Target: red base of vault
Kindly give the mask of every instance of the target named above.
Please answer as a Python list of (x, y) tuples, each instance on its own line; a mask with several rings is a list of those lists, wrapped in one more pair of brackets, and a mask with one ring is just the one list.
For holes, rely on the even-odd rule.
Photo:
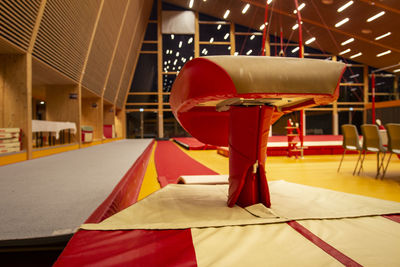
[(229, 187), (228, 206), (231, 207), (237, 205), (244, 207), (259, 203), (263, 204), (267, 207), (271, 207), (268, 185), (265, 173), (265, 165), (268, 136), (274, 108), (269, 106), (231, 106), (230, 111), (230, 116), (229, 151), (230, 155), (229, 162)]

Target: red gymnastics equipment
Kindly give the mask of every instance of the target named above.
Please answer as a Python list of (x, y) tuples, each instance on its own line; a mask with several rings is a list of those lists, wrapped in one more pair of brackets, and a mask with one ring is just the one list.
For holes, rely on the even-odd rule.
[(270, 208), (271, 205), (267, 181), (265, 174), (265, 164), (269, 127), (284, 114), (311, 106), (328, 104), (338, 99), (340, 79), (345, 69), (345, 64), (339, 62), (311, 59), (272, 57), (242, 56), (208, 56), (194, 59), (186, 64), (182, 69), (174, 82), (170, 97), (172, 111), (182, 127), (201, 142), (218, 146), (229, 146), (229, 185), (228, 206), (238, 205), (244, 207), (260, 203)]

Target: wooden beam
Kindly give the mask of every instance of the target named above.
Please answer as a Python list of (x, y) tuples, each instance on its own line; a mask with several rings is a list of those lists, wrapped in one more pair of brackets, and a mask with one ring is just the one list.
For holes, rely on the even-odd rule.
[(157, 29), (157, 37), (158, 43), (157, 47), (158, 53), (157, 61), (158, 77), (158, 110), (157, 108), (158, 116), (158, 135), (159, 139), (164, 137), (163, 118), (163, 93), (162, 95), (163, 90), (162, 63), (162, 58), (163, 54), (162, 47), (162, 33), (161, 29), (162, 25), (162, 2), (161, 0), (157, 0), (157, 7), (158, 17), (157, 15), (158, 20)]
[(40, 26), (41, 21), (43, 16), (44, 11), (47, 0), (42, 0), (39, 7), (38, 14), (37, 13), (35, 24), (33, 28), (31, 38), (27, 51), (28, 53), (32, 53), (37, 36)]
[(364, 86), (364, 83), (340, 83), (340, 86)]
[(202, 44), (209, 45), (230, 45), (230, 42), (220, 41), (208, 42), (210, 41), (200, 41), (199, 44), (202, 45)]
[(128, 0), (126, 4), (125, 9), (123, 15), (122, 21), (121, 21), (117, 37), (115, 41), (113, 50), (106, 74), (106, 78), (104, 81), (102, 93), (102, 97), (103, 99), (104, 95), (107, 85), (111, 71), (114, 60), (118, 46), (120, 39), (123, 27), (124, 26), (127, 15), (127, 11), (128, 11), (131, 0)]
[[(129, 92), (128, 95), (158, 95), (158, 92)], [(164, 92), (161, 94), (166, 95), (170, 95), (170, 92)]]
[[(400, 105), (400, 100), (395, 100), (391, 101), (377, 102), (375, 104), (375, 108), (382, 108), (399, 107)], [(372, 103), (369, 103), (365, 105), (366, 109), (371, 109), (372, 107)]]
[(236, 50), (236, 46), (235, 29), (235, 25), (236, 24), (232, 23), (230, 25), (230, 44), (231, 48), (230, 51), (230, 55), (234, 55), (234, 54)]
[(194, 45), (194, 57), (196, 58), (200, 56), (200, 52), (199, 37), (199, 12), (196, 11), (195, 14), (195, 28)]

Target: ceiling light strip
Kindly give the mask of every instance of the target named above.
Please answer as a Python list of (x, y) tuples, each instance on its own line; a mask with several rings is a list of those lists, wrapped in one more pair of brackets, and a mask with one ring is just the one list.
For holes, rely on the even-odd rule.
[(391, 53), (391, 50), (386, 50), (388, 51), (385, 51), (376, 55), (378, 57), (382, 57), (383, 56)]
[(368, 19), (367, 18), (367, 22), (370, 22), (384, 15), (385, 13), (385, 11), (381, 11), (381, 12), (373, 16)]
[(351, 56), (349, 57), (352, 59), (360, 56), (363, 54), (360, 52)]
[(341, 43), (342, 46), (346, 45), (354, 41), (356, 39), (353, 38), (351, 38)]
[(339, 27), (348, 22), (349, 20), (349, 18), (346, 18), (342, 20), (335, 24), (335, 27)]
[(341, 12), (350, 6), (355, 2), (352, 1), (350, 1), (348, 2), (339, 8), (338, 7), (337, 12), (341, 13), (339, 12)]
[(242, 14), (245, 14), (248, 10), (250, 6), (251, 5), (247, 3), (243, 9), (242, 12)]
[(375, 40), (379, 40), (391, 35), (391, 32), (388, 32), (375, 38)]

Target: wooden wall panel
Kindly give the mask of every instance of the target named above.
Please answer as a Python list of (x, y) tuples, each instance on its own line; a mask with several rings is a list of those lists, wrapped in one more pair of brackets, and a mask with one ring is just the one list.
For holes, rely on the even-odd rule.
[[(81, 125), (84, 126), (89, 125), (87, 126), (92, 126), (94, 131), (93, 136), (94, 140), (101, 140), (102, 138), (102, 121), (103, 117), (102, 110), (102, 102), (100, 98), (83, 98), (82, 101), (82, 106)], [(96, 107), (92, 106), (96, 103)]]
[(82, 83), (85, 87), (102, 96), (108, 69), (116, 43), (119, 30), (121, 25), (124, 12), (127, 2), (127, 0), (121, 0), (117, 1), (111, 0), (106, 0), (99, 20), (96, 32), (89, 56), (88, 61)]
[(126, 125), (126, 114), (124, 108), (123, 110), (119, 110), (116, 112), (115, 121), (115, 125), (116, 137), (121, 138), (126, 138), (126, 133), (125, 129)]
[(104, 105), (103, 114), (103, 124), (106, 125), (114, 125), (115, 123), (115, 111), (114, 106), (110, 105)]
[(30, 102), (31, 93), (30, 84), (28, 84), (28, 69), (29, 65), (27, 63), (28, 59), (26, 55), (0, 55), (0, 91), (1, 95), (0, 100), (0, 128), (21, 128), (24, 134), (23, 145), (25, 150), (27, 147), (28, 141), (31, 136), (31, 128), (28, 129), (28, 120), (30, 121), (31, 108), (30, 103), (28, 106), (28, 98)]
[(129, 56), (128, 61), (121, 84), (116, 101), (116, 106), (121, 109), (125, 103), (125, 99), (129, 90), (130, 83), (132, 79), (141, 47), (141, 45), (147, 25), (153, 3), (153, 1), (145, 1), (142, 11), (138, 13), (139, 17), (137, 21), (138, 24), (135, 32), (134, 41), (133, 41)]
[(129, 50), (129, 46), (134, 32), (136, 21), (139, 16), (136, 15), (139, 10), (140, 12), (143, 2), (131, 0), (128, 7), (128, 12), (122, 30), (120, 38), (114, 59), (112, 63), (112, 67), (106, 87), (104, 94), (104, 98), (113, 103), (118, 92), (118, 88), (121, 77), (123, 73), (124, 64)]
[(88, 1), (74, 0), (64, 1), (66, 0), (52, 0), (47, 1), (34, 48), (33, 55), (71, 78), (75, 81), (79, 82), (85, 58), (94, 24), (100, 4), (101, 0), (92, 0)]
[(0, 1), (0, 36), (5, 39), (19, 47), (25, 50), (27, 50), (31, 39), (32, 33), (35, 23), (41, 0), (31, 0), (29, 1)]

